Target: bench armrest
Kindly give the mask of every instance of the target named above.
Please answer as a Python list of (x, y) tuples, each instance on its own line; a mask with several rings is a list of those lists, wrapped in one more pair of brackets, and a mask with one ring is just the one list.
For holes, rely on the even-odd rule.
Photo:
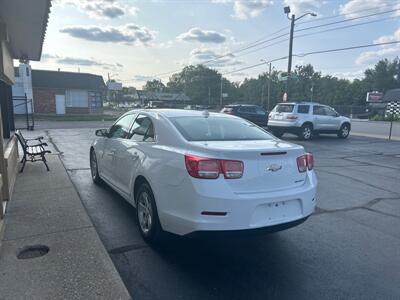
[(43, 136), (39, 136), (41, 137), (33, 138), (25, 139), (25, 141), (32, 141), (36, 140), (40, 141), (45, 138)]

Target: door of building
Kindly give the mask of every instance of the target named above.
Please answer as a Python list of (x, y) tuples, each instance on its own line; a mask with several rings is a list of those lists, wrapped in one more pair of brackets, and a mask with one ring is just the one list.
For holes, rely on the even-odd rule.
[(56, 95), (56, 114), (60, 115), (64, 115), (65, 113), (65, 95)]

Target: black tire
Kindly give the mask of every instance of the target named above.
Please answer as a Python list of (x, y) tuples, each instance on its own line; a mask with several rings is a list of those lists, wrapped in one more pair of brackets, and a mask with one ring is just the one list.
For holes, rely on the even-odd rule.
[(272, 133), (275, 137), (280, 138), (284, 135), (284, 132), (278, 131), (272, 131)]
[(93, 148), (90, 152), (90, 162), (91, 176), (94, 183), (98, 185), (101, 185), (103, 182), (99, 175), (98, 170), (98, 166), (96, 154)]
[(146, 242), (154, 244), (160, 241), (162, 237), (163, 231), (160, 224), (156, 205), (154, 196), (152, 191), (150, 187), (147, 183), (143, 183), (139, 188), (136, 194), (136, 214), (138, 226), (140, 232), (143, 238)]
[(342, 139), (346, 139), (349, 135), (350, 133), (350, 125), (348, 124), (343, 124), (337, 134), (338, 137)]
[(313, 128), (311, 124), (303, 124), (303, 127), (302, 125), (301, 130), (299, 136), (302, 140), (308, 140), (312, 139), (313, 135)]

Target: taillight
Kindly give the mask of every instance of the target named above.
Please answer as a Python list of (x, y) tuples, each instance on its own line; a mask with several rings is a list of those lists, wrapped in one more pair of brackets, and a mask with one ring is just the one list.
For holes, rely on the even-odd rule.
[(225, 178), (228, 179), (234, 179), (241, 178), (243, 174), (243, 172), (244, 166), (242, 161), (224, 160), (220, 160), (221, 168)]
[(288, 120), (294, 121), (297, 120), (298, 116), (296, 115), (287, 115), (286, 118)]
[(307, 165), (309, 170), (312, 170), (314, 166), (314, 159), (313, 154), (309, 153), (306, 154), (307, 158)]
[(185, 162), (186, 168), (190, 176), (195, 178), (210, 179), (214, 179), (218, 178), (221, 173), (224, 174), (224, 179), (237, 179), (242, 177), (244, 168), (244, 165), (242, 161), (213, 159), (201, 157), (190, 155), (185, 155)]
[(314, 166), (314, 159), (312, 154), (311, 153), (307, 153), (297, 158), (297, 164), (299, 172), (306, 172), (308, 168), (308, 170), (312, 170)]

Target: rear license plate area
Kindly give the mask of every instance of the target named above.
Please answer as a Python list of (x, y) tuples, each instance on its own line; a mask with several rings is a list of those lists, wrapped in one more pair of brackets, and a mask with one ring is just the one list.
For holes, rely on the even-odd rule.
[(292, 200), (278, 201), (264, 204), (257, 206), (252, 216), (251, 221), (251, 226), (260, 226), (278, 223), (283, 222), (286, 220), (290, 221), (302, 217), (301, 201), (298, 199), (294, 199)]

